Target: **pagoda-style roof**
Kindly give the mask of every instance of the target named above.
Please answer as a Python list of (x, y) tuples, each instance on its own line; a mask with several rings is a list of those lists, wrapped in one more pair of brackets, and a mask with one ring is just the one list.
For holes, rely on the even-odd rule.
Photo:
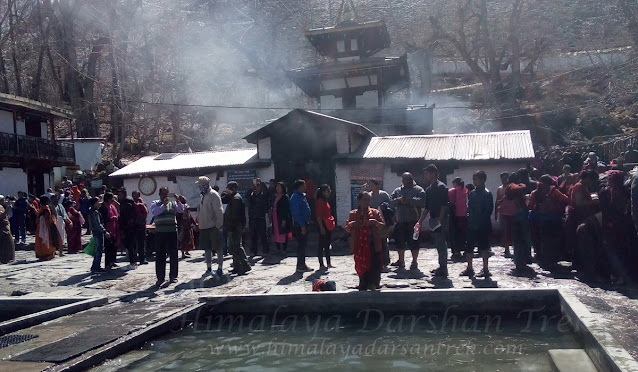
[(400, 57), (381, 57), (332, 62), (303, 68), (299, 68), (288, 71), (287, 76), (308, 95), (312, 97), (318, 97), (324, 95), (333, 95), (340, 98), (346, 91), (357, 95), (373, 89), (386, 90), (390, 88), (397, 90), (401, 89), (408, 85), (410, 80), (406, 54)]
[[(369, 57), (390, 46), (390, 37), (384, 20), (359, 23), (350, 21), (340, 23), (336, 26), (312, 29), (305, 32), (305, 34), (308, 39), (320, 54), (336, 59), (337, 58), (357, 56), (362, 57)], [(344, 50), (339, 51), (336, 44), (341, 41), (345, 42)], [(351, 40), (356, 40), (356, 46), (351, 44)]]

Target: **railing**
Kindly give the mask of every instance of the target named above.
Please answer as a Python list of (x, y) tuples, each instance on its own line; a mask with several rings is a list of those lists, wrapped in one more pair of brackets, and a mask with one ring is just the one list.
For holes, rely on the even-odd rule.
[(36, 137), (26, 136), (7, 133), (0, 133), (0, 156), (5, 157), (21, 159), (45, 159), (56, 163), (71, 164), (75, 164), (75, 158), (74, 145), (71, 143), (62, 142)]

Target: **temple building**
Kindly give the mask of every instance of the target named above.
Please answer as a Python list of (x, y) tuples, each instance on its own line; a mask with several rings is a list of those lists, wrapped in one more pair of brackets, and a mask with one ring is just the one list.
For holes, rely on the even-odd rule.
[(322, 113), (362, 124), (376, 133), (386, 135), (419, 134), (432, 134), (433, 124), (432, 107), (416, 106), (391, 107), (386, 104), (388, 95), (401, 91), (406, 91), (410, 84), (410, 77), (407, 54), (399, 57), (386, 57), (374, 56), (390, 46), (391, 42), (385, 20), (379, 20), (360, 22), (353, 0), (342, 0), (334, 26), (305, 30), (305, 36), (321, 56), (327, 57), (331, 61), (316, 65), (298, 68), (288, 71), (288, 76), (303, 92), (317, 101)]

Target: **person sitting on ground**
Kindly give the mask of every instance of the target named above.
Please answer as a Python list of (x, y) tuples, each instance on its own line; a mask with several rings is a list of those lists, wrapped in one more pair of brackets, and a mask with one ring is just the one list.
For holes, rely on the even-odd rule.
[(478, 247), (479, 253), (482, 258), (483, 264), (483, 270), (479, 273), (478, 277), (491, 277), (488, 265), (488, 260), (490, 256), (490, 244), (489, 239), (491, 232), (491, 216), (494, 206), (494, 201), (492, 193), (485, 186), (487, 175), (483, 170), (476, 172), (473, 176), (473, 182), (476, 187), (468, 196), (467, 219), (467, 243), (465, 246), (465, 256), (468, 265), (466, 270), (460, 275), (472, 277), (474, 273), (472, 262), (474, 253), (474, 246)]

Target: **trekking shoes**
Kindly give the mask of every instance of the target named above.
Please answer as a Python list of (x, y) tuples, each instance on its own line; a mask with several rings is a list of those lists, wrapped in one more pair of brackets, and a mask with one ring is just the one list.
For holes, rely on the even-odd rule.
[(310, 272), (315, 271), (307, 266), (303, 266), (305, 267), (299, 267), (295, 270), (299, 273), (300, 273)]
[(462, 271), (460, 275), (461, 276), (474, 277), (475, 273), (473, 269), (467, 269), (463, 271)]

